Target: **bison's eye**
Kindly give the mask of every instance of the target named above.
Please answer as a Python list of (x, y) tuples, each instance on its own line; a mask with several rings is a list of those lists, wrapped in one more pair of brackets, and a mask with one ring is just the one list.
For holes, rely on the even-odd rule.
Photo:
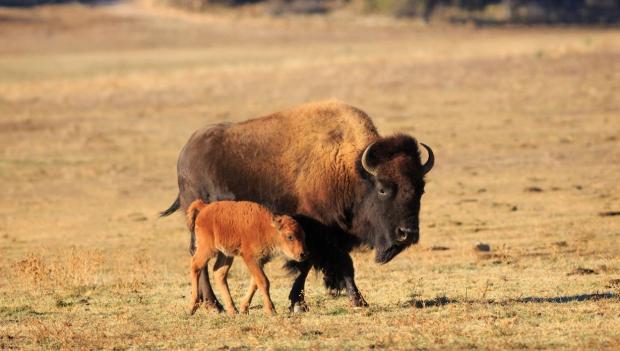
[(387, 188), (389, 187), (382, 186), (380, 185), (377, 190), (379, 197), (383, 198), (387, 197), (391, 195), (391, 189)]
[(290, 241), (293, 241), (294, 239), (292, 235), (290, 235), (286, 238)]

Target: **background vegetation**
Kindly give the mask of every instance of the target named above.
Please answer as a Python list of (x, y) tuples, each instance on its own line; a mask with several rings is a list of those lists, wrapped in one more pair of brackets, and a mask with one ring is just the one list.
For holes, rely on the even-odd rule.
[(346, 8), (353, 8), (364, 13), (380, 13), (393, 15), (399, 17), (419, 17), (428, 22), (434, 14), (443, 19), (456, 21), (473, 20), (489, 23), (504, 23), (508, 22), (533, 23), (616, 23), (620, 17), (620, 1), (612, 0), (564, 0), (560, 1), (540, 0), (160, 0), (167, 3), (194, 10), (204, 11), (215, 5), (236, 6), (266, 2), (273, 13), (279, 14), (286, 13), (323, 13)]
[[(278, 15), (289, 13), (302, 14), (321, 14), (345, 9), (360, 13), (379, 13), (402, 17), (416, 17), (428, 22), (433, 15), (444, 20), (457, 21), (474, 21), (487, 24), (512, 23), (617, 23), (620, 18), (620, 0), (562, 0), (558, 1), (544, 0), (154, 0), (154, 1), (193, 11), (209, 11), (219, 7), (237, 7), (258, 5), (267, 13)], [(87, 4), (113, 3), (117, 0), (0, 0), (0, 6), (31, 6), (45, 4), (76, 2)]]

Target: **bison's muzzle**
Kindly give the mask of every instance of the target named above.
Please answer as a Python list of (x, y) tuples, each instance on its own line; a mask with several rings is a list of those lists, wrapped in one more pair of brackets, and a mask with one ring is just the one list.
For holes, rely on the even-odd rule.
[(407, 245), (405, 245), (395, 244), (384, 250), (376, 250), (375, 261), (376, 263), (383, 264), (387, 263), (390, 261), (397, 255), (407, 247)]
[(383, 264), (387, 263), (403, 250), (409, 246), (418, 243), (420, 234), (417, 226), (413, 226), (401, 225), (394, 230), (394, 241), (391, 246), (387, 247), (387, 249), (377, 248), (376, 251), (375, 261), (378, 263)]

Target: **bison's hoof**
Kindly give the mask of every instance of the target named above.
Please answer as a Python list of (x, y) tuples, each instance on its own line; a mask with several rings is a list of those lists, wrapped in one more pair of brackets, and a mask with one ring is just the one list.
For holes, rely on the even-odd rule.
[(351, 299), (351, 305), (354, 307), (360, 308), (364, 307), (368, 307), (369, 305), (364, 299), (362, 296), (358, 296), (356, 297)]
[(204, 304), (206, 310), (208, 311), (213, 310), (219, 313), (223, 312), (224, 310), (222, 305), (218, 303), (214, 303), (206, 302)]
[(290, 310), (293, 313), (297, 314), (298, 313), (302, 313), (307, 312), (310, 310), (309, 309), (305, 302), (301, 301), (299, 302), (295, 302), (295, 303), (291, 305)]

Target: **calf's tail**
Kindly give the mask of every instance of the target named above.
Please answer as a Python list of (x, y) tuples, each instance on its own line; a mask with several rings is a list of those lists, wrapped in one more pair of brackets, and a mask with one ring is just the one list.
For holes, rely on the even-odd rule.
[(190, 255), (194, 255), (196, 249), (195, 240), (195, 222), (196, 218), (201, 210), (207, 205), (206, 203), (199, 199), (194, 201), (190, 205), (187, 210), (186, 216), (186, 220), (189, 231), (190, 229), (191, 236), (189, 248)]

